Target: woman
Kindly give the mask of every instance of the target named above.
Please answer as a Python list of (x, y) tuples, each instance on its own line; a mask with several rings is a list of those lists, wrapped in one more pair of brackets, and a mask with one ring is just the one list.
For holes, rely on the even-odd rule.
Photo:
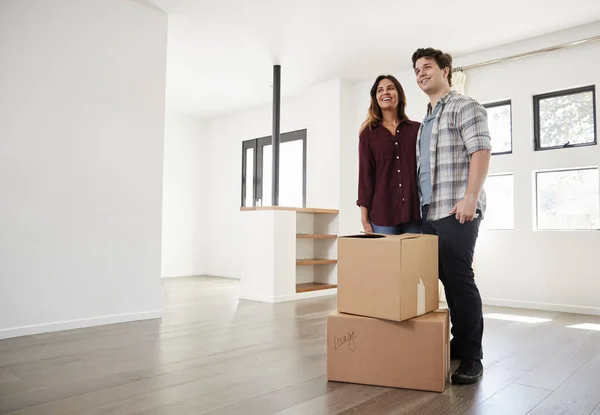
[(406, 233), (421, 233), (421, 221), (416, 168), (416, 142), (420, 123), (409, 120), (405, 113), (406, 101), (405, 94), (398, 80), (390, 75), (380, 75), (375, 81), (370, 91), (371, 102), (366, 119), (361, 127), (359, 138), (359, 173), (357, 205), (361, 207), (361, 220), (365, 233), (401, 234)]

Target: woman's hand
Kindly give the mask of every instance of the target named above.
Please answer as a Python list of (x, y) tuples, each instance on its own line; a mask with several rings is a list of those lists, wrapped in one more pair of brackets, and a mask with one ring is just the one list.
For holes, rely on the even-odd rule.
[(360, 206), (361, 212), (361, 221), (365, 233), (373, 233), (372, 225), (371, 224), (369, 217), (369, 212), (367, 208), (363, 206)]

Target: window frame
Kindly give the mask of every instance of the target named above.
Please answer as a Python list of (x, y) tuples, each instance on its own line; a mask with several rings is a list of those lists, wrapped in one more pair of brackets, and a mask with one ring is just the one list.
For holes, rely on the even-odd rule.
[[(484, 108), (488, 109), (507, 105), (509, 106), (510, 132), (510, 151), (493, 152), (493, 144), (492, 147), (492, 151), (491, 155), (505, 155), (513, 153), (513, 121), (512, 100), (510, 99), (506, 99), (508, 100), (496, 101), (484, 104), (483, 103)], [(489, 126), (489, 120), (488, 123)]]
[[(597, 145), (597, 128), (596, 97), (595, 84), (586, 86), (561, 90), (557, 91), (534, 95), (533, 98), (533, 112), (534, 120), (533, 124), (534, 128), (534, 151), (541, 151), (592, 146)], [(540, 119), (539, 108), (541, 100), (563, 96), (579, 94), (577, 93), (592, 92), (593, 119), (594, 137), (593, 142), (574, 144), (570, 144), (566, 143), (558, 146), (542, 147), (540, 141)]]
[(257, 151), (256, 140), (247, 140), (242, 142), (242, 165), (241, 200), (241, 207), (245, 207), (246, 196), (247, 192), (246, 185), (246, 179), (247, 157), (246, 159), (247, 150), (253, 148), (253, 164), (254, 168), (252, 176), (253, 186), (252, 185), (253, 193), (252, 198), (254, 207), (256, 200), (256, 196), (257, 192), (256, 188), (257, 182), (256, 175)]
[(570, 171), (575, 171), (596, 170), (600, 176), (600, 165), (586, 165), (588, 166), (572, 167), (546, 169), (534, 170), (533, 173), (534, 205), (533, 207), (535, 220), (533, 224), (535, 233), (536, 232), (595, 232), (600, 231), (598, 228), (584, 229), (548, 229), (539, 227), (539, 197), (538, 174), (542, 173), (552, 173)]
[[(255, 207), (258, 199), (264, 200), (263, 193), (262, 173), (263, 171), (263, 148), (268, 145), (272, 145), (272, 136), (266, 136), (258, 138), (242, 141), (242, 163), (241, 186), (241, 207)], [(280, 144), (295, 141), (302, 141), (303, 147), (302, 178), (303, 182), (302, 187), (302, 207), (306, 207), (307, 160), (307, 129), (301, 129), (280, 134)], [(252, 206), (245, 206), (246, 195), (247, 191), (246, 186), (246, 150), (250, 148), (254, 148), (253, 160), (254, 158), (253, 185), (254, 192), (252, 200), (253, 202)]]

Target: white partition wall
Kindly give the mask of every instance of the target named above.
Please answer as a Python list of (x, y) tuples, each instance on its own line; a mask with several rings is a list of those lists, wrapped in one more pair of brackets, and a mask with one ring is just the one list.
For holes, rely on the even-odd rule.
[(0, 1), (0, 219), (0, 338), (5, 338), (161, 317), (162, 313), (161, 264), (161, 237), (165, 92), (168, 17), (165, 13), (130, 1), (59, 1), (32, 0), (28, 1)]
[(241, 208), (242, 240), (242, 257), (240, 298), (244, 299), (267, 302), (277, 302), (331, 295), (337, 293), (337, 244), (338, 210), (274, 207)]

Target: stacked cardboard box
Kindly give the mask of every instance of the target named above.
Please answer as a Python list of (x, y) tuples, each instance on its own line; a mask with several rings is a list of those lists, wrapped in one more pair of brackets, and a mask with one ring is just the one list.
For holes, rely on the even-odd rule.
[(449, 320), (447, 310), (439, 309), (438, 272), (438, 240), (436, 236), (417, 234), (392, 235), (360, 234), (338, 238), (338, 279), (337, 310), (328, 316), (327, 329), (327, 371), (329, 380), (336, 381), (441, 392), (445, 389), (449, 373)]

